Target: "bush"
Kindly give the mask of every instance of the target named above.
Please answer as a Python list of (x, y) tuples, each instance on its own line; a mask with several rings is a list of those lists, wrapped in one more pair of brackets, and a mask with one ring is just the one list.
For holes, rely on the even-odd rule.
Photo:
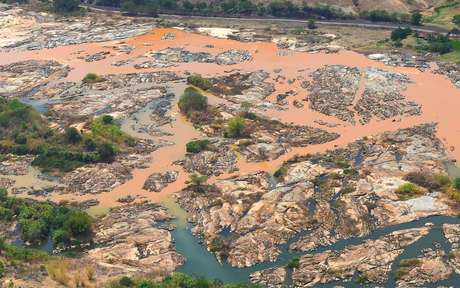
[(99, 156), (99, 160), (103, 162), (112, 162), (115, 156), (115, 150), (112, 144), (107, 143), (103, 143), (97, 147), (97, 152)]
[(131, 287), (135, 285), (134, 281), (130, 278), (126, 276), (125, 276), (121, 278), (120, 277), (119, 283), (121, 286), (126, 287)]
[(460, 190), (460, 177), (456, 177), (453, 181), (453, 187), (458, 190)]
[(404, 259), (400, 261), (400, 267), (412, 267), (421, 265), (421, 260), (417, 258), (411, 258), (407, 259)]
[(403, 179), (417, 185), (431, 190), (440, 188), (441, 186), (435, 178), (434, 175), (427, 171), (418, 171), (416, 172), (411, 172), (405, 175)]
[(78, 130), (76, 128), (72, 127), (68, 128), (67, 129), (66, 127), (64, 136), (67, 143), (71, 144), (75, 144), (79, 143), (82, 139), (82, 137)]
[(207, 79), (198, 74), (194, 74), (188, 77), (187, 78), (187, 83), (191, 85), (193, 85), (200, 88), (204, 90), (207, 90), (211, 88), (211, 82)]
[(228, 120), (227, 125), (226, 133), (226, 137), (235, 138), (239, 138), (245, 136), (246, 123), (245, 119), (239, 116), (236, 116)]
[(180, 98), (178, 104), (179, 108), (181, 112), (188, 115), (193, 112), (196, 111), (204, 111), (207, 109), (208, 103), (207, 97), (203, 96), (200, 92), (200, 91), (195, 88), (191, 87), (187, 87), (189, 88), (186, 88), (183, 94)]
[(103, 116), (102, 117), (102, 123), (105, 125), (109, 125), (114, 124), (114, 120), (113, 116), (109, 115), (105, 115)]
[(206, 175), (202, 175), (197, 173), (194, 173), (189, 176), (190, 177), (190, 181), (192, 185), (192, 189), (196, 192), (204, 192), (203, 185), (207, 182), (208, 178)]
[(66, 13), (78, 11), (80, 10), (79, 6), (80, 4), (80, 0), (54, 0), (53, 3), (54, 10), (61, 13)]
[(460, 25), (460, 15), (454, 15), (452, 19), (452, 23), (456, 25)]
[(85, 83), (95, 83), (103, 81), (102, 77), (94, 73), (90, 73), (86, 74), (82, 81)]
[(210, 143), (209, 140), (205, 139), (201, 140), (199, 140), (191, 141), (186, 144), (186, 151), (189, 153), (198, 153), (206, 149)]
[(422, 24), (422, 21), (423, 17), (421, 13), (417, 11), (411, 14), (411, 24), (416, 25), (417, 25), (417, 26)]
[(298, 268), (299, 268), (300, 264), (300, 259), (298, 257), (294, 257), (294, 258), (290, 260), (290, 261), (287, 265), (287, 267), (291, 269)]
[(317, 28), (316, 23), (314, 19), (309, 19), (308, 21), (307, 28), (310, 29), (315, 29)]
[(400, 195), (401, 200), (406, 200), (415, 196), (420, 195), (424, 193), (424, 190), (420, 187), (413, 183), (412, 183), (408, 182), (410, 183), (405, 183), (398, 187), (398, 188), (396, 191), (396, 193)]
[(400, 27), (393, 30), (390, 37), (392, 41), (400, 41), (407, 38), (408, 36), (412, 34), (412, 29), (408, 28), (410, 27), (402, 28), (400, 28)]

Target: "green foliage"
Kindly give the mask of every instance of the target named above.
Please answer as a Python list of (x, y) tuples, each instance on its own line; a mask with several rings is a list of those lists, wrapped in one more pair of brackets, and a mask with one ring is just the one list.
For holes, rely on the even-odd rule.
[(412, 267), (421, 265), (421, 260), (417, 258), (410, 258), (406, 259), (402, 259), (399, 264), (400, 267)]
[(246, 123), (245, 119), (239, 116), (236, 116), (228, 120), (227, 125), (226, 133), (226, 137), (234, 138), (238, 138), (246, 136), (245, 135)]
[(417, 25), (417, 26), (422, 24), (423, 17), (421, 13), (418, 11), (411, 13), (411, 24), (416, 25)]
[(310, 29), (315, 29), (317, 28), (316, 23), (314, 19), (309, 19), (308, 21), (307, 28)]
[(280, 167), (280, 168), (276, 170), (273, 176), (276, 178), (278, 178), (282, 177), (286, 174), (287, 170), (285, 167)]
[(452, 18), (452, 23), (454, 23), (456, 25), (460, 25), (460, 14), (456, 15), (455, 14)]
[(48, 254), (42, 251), (38, 250), (20, 247), (6, 243), (5, 241), (0, 239), (0, 254), (7, 259), (22, 261), (27, 261), (44, 260), (48, 258)]
[(21, 237), (23, 241), (34, 244), (39, 244), (50, 236), (52, 236), (53, 242), (57, 245), (61, 244), (65, 246), (71, 243), (71, 240), (77, 238), (85, 236), (91, 233), (92, 220), (87, 213), (75, 208), (70, 208), (63, 206), (57, 206), (48, 202), (38, 202), (12, 197), (2, 197), (3, 200), (0, 201), (0, 211), (1, 219), (6, 220), (11, 220), (14, 216), (17, 220), (21, 229)]
[(135, 285), (134, 281), (130, 278), (126, 276), (122, 276), (124, 277), (120, 278), (119, 283), (121, 286), (126, 287), (133, 287)]
[(0, 97), (0, 143), (0, 153), (11, 153), (20, 155), (29, 154), (38, 155), (31, 164), (45, 171), (57, 171), (67, 172), (89, 163), (93, 163), (102, 161), (107, 162), (111, 161), (117, 151), (128, 145), (132, 145), (135, 140), (122, 132), (120, 127), (111, 116), (104, 116), (94, 119), (91, 125), (91, 132), (83, 135), (76, 129), (72, 127), (68, 128), (62, 133), (50, 129), (46, 120), (32, 107), (15, 100), (6, 100)]
[(424, 193), (424, 190), (416, 184), (408, 182), (401, 185), (400, 185), (396, 191), (397, 195), (398, 193), (401, 200), (406, 200), (416, 196), (420, 195)]
[(206, 90), (210, 89), (212, 85), (210, 81), (206, 78), (203, 77), (199, 74), (194, 74), (187, 77), (187, 83), (194, 86), (198, 87), (204, 90)]
[(186, 151), (189, 153), (198, 153), (206, 149), (208, 146), (210, 142), (206, 139), (201, 139), (203, 140), (197, 140), (191, 141), (186, 144)]
[[(240, 288), (259, 287), (254, 285), (248, 284), (225, 284), (218, 280), (211, 281), (204, 278), (196, 278), (183, 273), (176, 272), (159, 282), (155, 282), (149, 279), (143, 278), (134, 278), (122, 277), (115, 283), (110, 286), (112, 288), (126, 287), (147, 288), (190, 288)], [(124, 283), (130, 285), (121, 285), (121, 279), (127, 278)]]
[(209, 178), (205, 175), (203, 175), (196, 173), (194, 173), (189, 176), (192, 187), (192, 189), (196, 192), (203, 192), (204, 190), (204, 183), (205, 185), (208, 179)]
[(95, 83), (103, 81), (103, 78), (98, 75), (95, 73), (89, 73), (87, 74), (86, 74), (82, 81), (85, 83)]
[(169, 3), (166, 5), (176, 5), (170, 1), (164, 1), (142, 0), (122, 0), (121, 3), (121, 9), (126, 12), (131, 13), (137, 13), (144, 14), (150, 16), (156, 17), (158, 15), (158, 11), (159, 7), (158, 2)]
[(453, 187), (458, 190), (460, 190), (460, 177), (456, 177), (453, 181)]
[(411, 16), (407, 14), (401, 13), (391, 13), (385, 10), (375, 9), (377, 10), (365, 11), (360, 14), (361, 18), (375, 22), (383, 22), (404, 23), (410, 23), (411, 21)]
[(184, 92), (182, 96), (180, 98), (178, 104), (180, 110), (183, 114), (190, 115), (192, 112), (197, 111), (204, 111), (206, 110), (208, 105), (208, 101), (207, 97), (203, 96), (199, 90), (193, 87), (187, 87)]
[(300, 264), (300, 259), (299, 257), (295, 257), (290, 260), (290, 261), (287, 265), (287, 267), (291, 269), (298, 268), (299, 268)]
[(393, 41), (400, 41), (405, 39), (410, 35), (412, 34), (412, 29), (411, 29), (408, 27), (404, 28), (398, 27), (392, 31), (390, 38)]
[(6, 268), (5, 270), (5, 266), (3, 262), (1, 260), (0, 263), (0, 277), (1, 279), (4, 275)]
[(79, 6), (80, 4), (80, 0), (53, 0), (53, 6), (56, 12), (65, 13), (75, 12), (80, 10)]
[(82, 139), (82, 137), (78, 130), (77, 129), (73, 127), (68, 127), (70, 128), (66, 128), (65, 131), (64, 137), (68, 144), (75, 144), (79, 143)]

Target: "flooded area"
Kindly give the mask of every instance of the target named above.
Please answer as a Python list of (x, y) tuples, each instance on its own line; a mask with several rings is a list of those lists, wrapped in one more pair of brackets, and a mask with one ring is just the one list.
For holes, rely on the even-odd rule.
[[(213, 37), (171, 28), (157, 28), (145, 34), (121, 40), (79, 44), (32, 51), (0, 52), (0, 66), (28, 60), (54, 60), (70, 69), (64, 78), (47, 82), (39, 87), (47, 93), (30, 92), (32, 96), (20, 100), (45, 114), (66, 104), (54, 99), (45, 99), (62, 85), (79, 85), (87, 73), (97, 73), (120, 86), (127, 85), (115, 76), (164, 71), (174, 72), (179, 79), (151, 82), (166, 89), (160, 95), (136, 104), (134, 111), (125, 115), (114, 109), (123, 132), (140, 139), (152, 141), (157, 146), (147, 157), (147, 164), (142, 167), (134, 166), (125, 181), (118, 181), (112, 190), (98, 193), (54, 193), (33, 198), (82, 202), (91, 200), (97, 203), (87, 210), (92, 215), (109, 214), (109, 209), (125, 205), (119, 200), (133, 198), (132, 203), (139, 203), (145, 200), (162, 204), (175, 219), (160, 222), (174, 225), (171, 235), (176, 251), (187, 259), (177, 271), (227, 282), (265, 281), (264, 271), (275, 269), (283, 276), (282, 286), (305, 280), (297, 271), (285, 266), (295, 257), (301, 257), (300, 268), (305, 270), (311, 254), (333, 257), (326, 253), (362, 247), (400, 230), (414, 229), (418, 234), (403, 244), (399, 254), (392, 256), (396, 264), (402, 259), (420, 257), (427, 248), (444, 251), (444, 261), (452, 247), (442, 230), (444, 224), (460, 224), (460, 219), (454, 216), (454, 208), (438, 209), (453, 204), (446, 197), (431, 194), (418, 205), (399, 198), (389, 186), (403, 183), (403, 175), (423, 163), (437, 171), (444, 171), (439, 163), (442, 159), (451, 178), (460, 176), (456, 161), (460, 161), (460, 132), (458, 110), (460, 106), (460, 90), (445, 76), (435, 73), (436, 65), (424, 71), (416, 68), (389, 66), (352, 51), (342, 50), (336, 53), (305, 53), (282, 49), (272, 42), (241, 42), (224, 38), (232, 31), (201, 29), (202, 33), (211, 33)], [(264, 97), (254, 96), (251, 111), (281, 125), (274, 133), (291, 129), (311, 129), (329, 140), (283, 146), (284, 150), (274, 157), (251, 159), (244, 143), (231, 143), (221, 136), (207, 137), (213, 133), (193, 123), (180, 113), (177, 103), (187, 85), (185, 78), (195, 72), (212, 80), (235, 73), (252, 73), (260, 70), (269, 74), (261, 83), (272, 88)], [(217, 143), (212, 153), (233, 153), (229, 147), (240, 147), (242, 151), (234, 152), (235, 169), (218, 169), (219, 159), (211, 163), (208, 184), (215, 185), (228, 196), (214, 199), (187, 191), (190, 174), (187, 164), (192, 157), (185, 149), (188, 141), (212, 137)], [(213, 232), (243, 245), (260, 241), (259, 254), (252, 259), (242, 259), (245, 253), (227, 243), (230, 261), (221, 261), (216, 252), (209, 249)], [(324, 91), (314, 86), (322, 81), (336, 82), (334, 77), (354, 69), (347, 85), (337, 86), (338, 110), (328, 109), (321, 100), (315, 103), (314, 92), (321, 96)], [(225, 120), (233, 116), (243, 105), (238, 93), (213, 93), (212, 89), (203, 92), (208, 98), (209, 105), (217, 108)], [(27, 186), (42, 188), (55, 185), (54, 179), (43, 179), (34, 167), (25, 174), (6, 177), (15, 181), (12, 187)], [(154, 193), (146, 190), (146, 182), (155, 173), (163, 174), (173, 171), (176, 178)], [(422, 125), (436, 123), (435, 134), (441, 143), (427, 142), (410, 128), (423, 126), (424, 137), (431, 130)], [(351, 274), (354, 283), (324, 281), (321, 287), (344, 285), (348, 287), (363, 287), (356, 283), (361, 267)], [(355, 190), (347, 191), (336, 187), (321, 196), (332, 180), (341, 182), (342, 186), (352, 183)], [(97, 91), (107, 89), (99, 83), (91, 87), (88, 99), (79, 104), (96, 102)], [(265, 225), (285, 225), (277, 231), (259, 230), (258, 217), (266, 221)], [(152, 115), (164, 107), (169, 122), (159, 123)], [(325, 219), (327, 228), (315, 237), (316, 219)], [(452, 286), (459, 281), (458, 274), (453, 274), (439, 283)], [(271, 142), (278, 144), (301, 133), (291, 132)], [(75, 95), (63, 97), (68, 102), (83, 95), (84, 88), (79, 87)], [(366, 211), (379, 208), (372, 197), (384, 199), (377, 203), (386, 209), (372, 214)], [(392, 275), (383, 287), (395, 287), (396, 281)], [(174, 53), (174, 60), (162, 61), (163, 53)], [(342, 223), (338, 217), (350, 211), (355, 212)], [(387, 273), (393, 275), (399, 265), (390, 264)], [(183, 190), (196, 198), (185, 199), (178, 193)], [(208, 218), (199, 217), (194, 212), (202, 210)], [(258, 91), (245, 94), (241, 87), (243, 97), (256, 95)], [(358, 231), (345, 231), (348, 226), (356, 226)], [(382, 98), (381, 102), (368, 99), (375, 95)], [(347, 115), (336, 113), (343, 108), (349, 111)], [(366, 174), (361, 180), (353, 178), (359, 173)], [(362, 201), (360, 196), (378, 192)], [(316, 152), (328, 156), (314, 158)], [(131, 101), (138, 94), (127, 94)], [(329, 66), (333, 68), (325, 72), (320, 69)], [(394, 92), (385, 94), (382, 87)], [(91, 117), (103, 114), (88, 112)], [(334, 211), (338, 220), (331, 220)], [(353, 194), (360, 189), (367, 192)], [(367, 109), (373, 103), (376, 109)], [(171, 52), (168, 48), (181, 48)], [(342, 94), (350, 99), (343, 101)], [(347, 163), (337, 163), (346, 158)], [(382, 216), (386, 212), (392, 216)]]

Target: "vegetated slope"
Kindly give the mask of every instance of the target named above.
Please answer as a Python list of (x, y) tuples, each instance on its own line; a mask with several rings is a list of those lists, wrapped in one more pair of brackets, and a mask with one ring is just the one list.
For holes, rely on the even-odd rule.
[[(305, 3), (312, 5), (319, 4), (335, 6), (344, 9), (348, 12), (357, 13), (364, 11), (376, 10), (378, 9), (387, 10), (391, 12), (409, 12), (417, 10), (425, 12), (429, 12), (435, 7), (444, 4), (447, 0), (369, 0), (299, 0), (288, 0), (297, 5), (302, 5)], [(274, 1), (268, 0), (254, 0), (252, 1), (258, 4), (267, 5)], [(229, 0), (208, 0), (207, 3), (220, 3)], [(195, 3), (204, 2), (201, 0), (192, 0), (189, 2)], [(282, 2), (285, 0), (280, 0), (278, 1)]]

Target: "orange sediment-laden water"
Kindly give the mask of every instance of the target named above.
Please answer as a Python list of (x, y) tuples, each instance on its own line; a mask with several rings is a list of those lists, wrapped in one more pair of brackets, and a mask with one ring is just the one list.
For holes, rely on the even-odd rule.
[[(268, 42), (256, 42), (246, 43), (225, 39), (219, 39), (174, 29), (154, 29), (152, 32), (122, 41), (113, 41), (60, 47), (46, 50), (0, 53), (0, 65), (30, 59), (55, 60), (72, 68), (66, 80), (74, 81), (82, 79), (87, 72), (94, 72), (102, 75), (146, 72), (163, 70), (174, 71), (178, 73), (193, 72), (209, 76), (216, 76), (232, 70), (250, 71), (263, 70), (271, 73), (273, 79), (273, 70), (282, 69), (280, 73), (286, 80), (278, 82), (272, 80), (276, 88), (275, 93), (266, 99), (273, 100), (275, 94), (293, 90), (299, 93), (293, 98), (299, 100), (308, 96), (308, 92), (300, 86), (299, 80), (289, 84), (287, 79), (308, 79), (310, 72), (325, 65), (343, 65), (359, 68), (363, 72), (367, 66), (407, 75), (412, 81), (402, 93), (409, 100), (414, 101), (423, 107), (421, 115), (408, 117), (399, 117), (382, 121), (372, 121), (365, 125), (348, 123), (312, 110), (306, 105), (301, 108), (296, 108), (290, 103), (285, 110), (268, 109), (264, 113), (269, 117), (276, 118), (283, 122), (315, 127), (340, 134), (339, 138), (328, 143), (293, 149), (274, 161), (249, 163), (239, 158), (238, 162), (239, 174), (254, 172), (259, 170), (274, 171), (286, 160), (297, 154), (303, 154), (321, 152), (345, 145), (363, 137), (413, 126), (419, 124), (433, 122), (438, 123), (438, 136), (449, 150), (453, 159), (460, 160), (460, 133), (458, 109), (460, 105), (460, 91), (445, 77), (430, 70), (423, 72), (417, 69), (388, 66), (351, 51), (343, 51), (333, 54), (318, 53), (314, 54), (294, 52), (282, 56), (275, 44)], [(169, 195), (184, 188), (188, 176), (182, 169), (172, 163), (184, 157), (186, 143), (192, 139), (202, 137), (187, 120), (182, 117), (174, 110), (175, 120), (169, 131), (174, 135), (160, 138), (171, 141), (175, 145), (165, 146), (152, 153), (150, 167), (146, 169), (135, 169), (131, 180), (109, 192), (95, 195), (71, 195), (77, 200), (98, 199), (102, 206), (119, 206), (117, 199), (129, 195), (138, 195), (142, 198), (160, 202)], [(147, 52), (163, 49), (168, 47), (181, 47), (192, 52), (207, 52), (215, 54), (231, 49), (242, 49), (250, 51), (253, 57), (251, 61), (229, 66), (212, 63), (177, 63), (177, 66), (161, 69), (157, 68), (141, 69), (134, 68), (134, 63), (140, 63), (146, 60), (144, 56)], [(141, 188), (149, 175), (155, 172), (163, 172), (170, 170), (179, 171), (178, 179), (159, 193), (148, 192)], [(111, 55), (105, 59), (95, 62), (85, 62), (80, 56), (102, 51), (110, 51)], [(134, 46), (134, 50), (129, 54), (118, 52), (112, 47), (121, 43)], [(119, 67), (111, 65), (114, 61), (133, 59), (131, 64)], [(172, 40), (161, 40), (164, 33), (174, 33), (176, 37)], [(180, 94), (184, 87), (173, 83), (171, 86), (176, 94)], [(211, 103), (222, 103), (222, 99), (209, 95)], [(69, 199), (69, 195), (56, 195), (54, 200)], [(361, 95), (364, 85), (361, 78), (357, 96)], [(223, 178), (230, 175), (222, 175), (218, 178)], [(330, 124), (325, 127), (321, 122)]]

